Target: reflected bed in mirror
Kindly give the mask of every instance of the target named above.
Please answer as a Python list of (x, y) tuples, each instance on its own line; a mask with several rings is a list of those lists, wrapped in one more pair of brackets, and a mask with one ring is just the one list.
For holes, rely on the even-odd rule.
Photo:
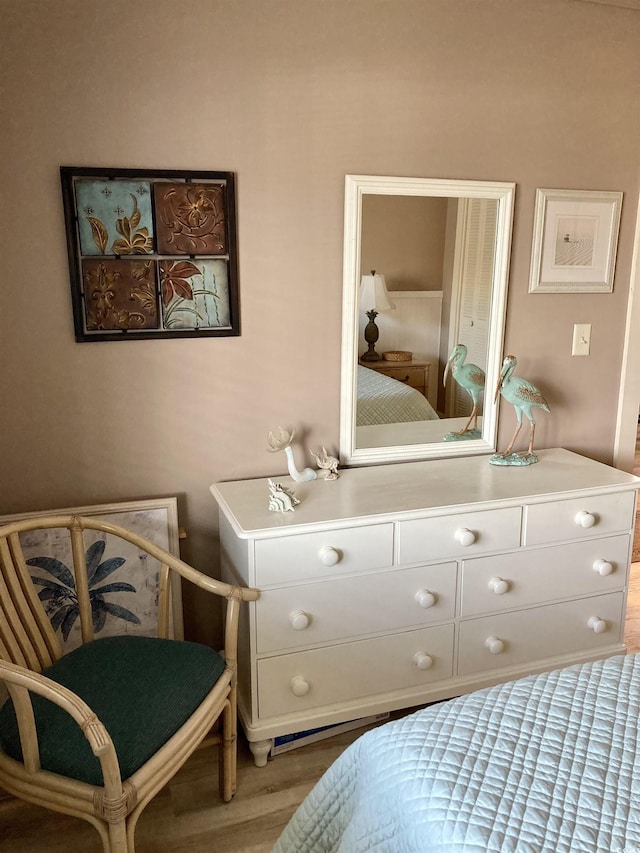
[[(498, 378), (502, 348), (515, 184), (504, 183), (347, 175), (345, 186), (345, 220), (341, 411), (341, 458), (346, 465), (494, 452), (497, 420), (490, 389), (486, 403), (480, 396), (477, 423), (469, 422), (474, 403), (470, 391), (464, 387), (461, 370), (449, 370), (445, 388), (443, 381), (448, 360), (457, 344), (466, 346), (466, 360), (486, 374), (486, 388), (494, 388)], [(360, 304), (372, 291), (360, 284), (373, 276), (386, 290), (380, 305)]]

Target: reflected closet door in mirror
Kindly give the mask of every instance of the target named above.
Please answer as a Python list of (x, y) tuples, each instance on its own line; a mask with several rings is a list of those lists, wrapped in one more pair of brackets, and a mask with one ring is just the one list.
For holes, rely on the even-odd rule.
[[(345, 219), (341, 398), (341, 457), (343, 464), (363, 464), (494, 452), (496, 444), (497, 415), (490, 391), (497, 383), (502, 355), (515, 184), (505, 183), (374, 176), (347, 175), (345, 183)], [(374, 316), (379, 336), (374, 347), (380, 360), (372, 364), (364, 333), (373, 306), (358, 304), (361, 277), (375, 271), (384, 276), (393, 307)], [(475, 363), (486, 376), (486, 392), (479, 397), (477, 430), (466, 429), (475, 400), (459, 369), (451, 370), (443, 387), (447, 360), (458, 343), (466, 347), (465, 364)], [(386, 369), (385, 352), (389, 358), (407, 357), (407, 365), (428, 364), (429, 379), (420, 395), (407, 379), (404, 389), (394, 378), (403, 379), (402, 371)]]

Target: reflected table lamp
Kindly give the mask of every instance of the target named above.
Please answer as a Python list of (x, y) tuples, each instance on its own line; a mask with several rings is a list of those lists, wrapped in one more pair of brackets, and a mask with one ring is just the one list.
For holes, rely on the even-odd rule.
[(369, 320), (364, 330), (364, 337), (369, 349), (361, 356), (360, 360), (366, 362), (376, 362), (382, 359), (380, 354), (375, 351), (375, 345), (379, 337), (379, 330), (375, 322), (376, 315), (381, 312), (394, 309), (395, 305), (389, 298), (384, 276), (372, 270), (370, 275), (362, 275), (359, 291), (359, 302), (360, 310), (365, 312)]

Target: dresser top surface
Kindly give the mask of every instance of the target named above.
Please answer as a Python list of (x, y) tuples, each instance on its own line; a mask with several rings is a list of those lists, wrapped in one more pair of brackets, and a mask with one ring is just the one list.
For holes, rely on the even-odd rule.
[(489, 464), (489, 456), (479, 456), (341, 469), (339, 479), (332, 481), (320, 479), (305, 483), (296, 483), (288, 476), (275, 476), (271, 478), (291, 490), (300, 501), (295, 510), (282, 513), (269, 510), (268, 478), (214, 483), (211, 492), (238, 536), (245, 538), (280, 535), (284, 532), (301, 533), (320, 526), (370, 523), (374, 521), (408, 518), (433, 511), (478, 509), (477, 504), (505, 504), (515, 501), (539, 502), (581, 492), (601, 492), (640, 488), (640, 478), (563, 449), (538, 450), (539, 463), (527, 466), (496, 466)]

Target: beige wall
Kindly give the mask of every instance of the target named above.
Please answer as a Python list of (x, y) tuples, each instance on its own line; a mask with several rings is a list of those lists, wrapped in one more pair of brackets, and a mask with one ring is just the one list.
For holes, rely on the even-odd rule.
[(448, 199), (367, 194), (362, 199), (361, 256), (361, 271), (366, 272), (374, 269), (385, 275), (386, 284), (389, 290), (443, 290), (443, 272)]
[[(266, 433), (277, 426), (296, 427), (307, 446), (336, 448), (338, 440), (344, 174), (350, 173), (515, 181), (517, 196), (505, 349), (518, 355), (522, 374), (542, 386), (553, 411), (539, 418), (539, 446), (561, 445), (610, 462), (639, 179), (640, 14), (624, 8), (565, 0), (139, 0), (0, 0), (0, 194), (0, 341), (2, 361), (0, 513), (178, 493), (181, 524), (189, 531), (184, 555), (206, 571), (217, 571), (217, 520), (208, 487), (213, 480), (284, 473), (284, 457), (266, 453)], [(238, 338), (78, 344), (74, 342), (58, 168), (62, 165), (231, 170), (237, 173), (242, 335)], [(625, 191), (615, 288), (612, 295), (531, 295), (527, 294), (535, 187)], [(187, 626), (198, 637), (216, 632), (202, 601), (187, 597)], [(593, 323), (591, 358), (569, 357), (574, 322)], [(511, 434), (514, 414), (504, 408), (501, 435)]]

